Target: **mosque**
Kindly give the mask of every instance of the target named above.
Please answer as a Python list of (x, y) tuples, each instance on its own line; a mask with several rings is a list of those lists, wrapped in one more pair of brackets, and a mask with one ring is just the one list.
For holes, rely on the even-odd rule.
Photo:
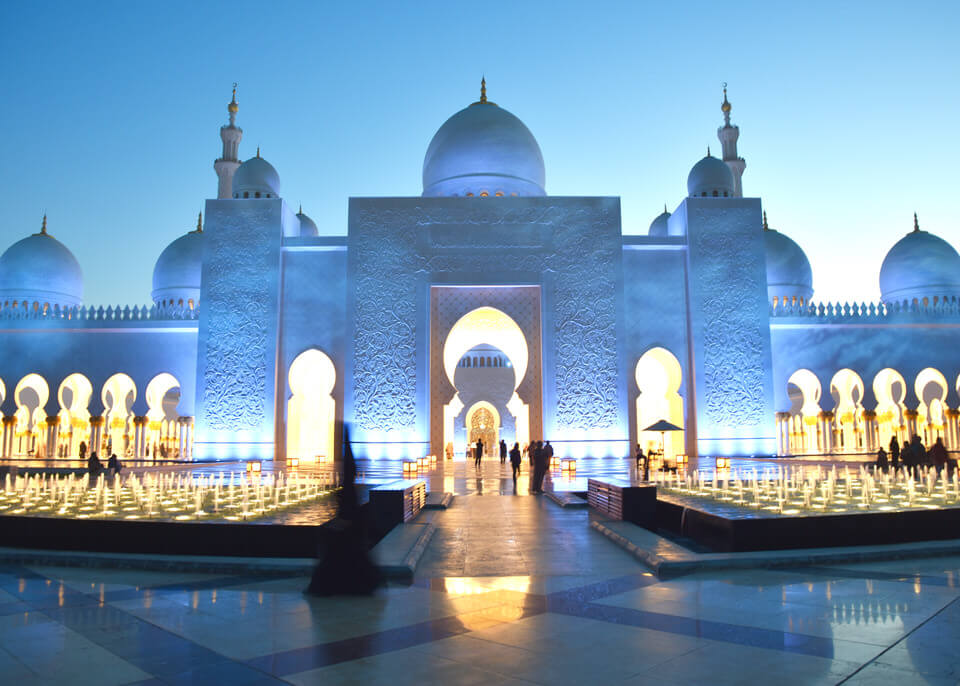
[[(82, 268), (47, 221), (0, 256), (0, 404), (3, 457), (78, 456), (82, 445), (131, 457), (327, 459), (335, 454), (338, 422), (349, 423), (355, 452), (371, 458), (440, 455), (462, 459), (467, 443), (550, 439), (560, 456), (626, 456), (637, 442), (675, 454), (737, 455), (865, 452), (915, 433), (959, 450), (960, 385), (960, 255), (947, 242), (913, 224), (880, 264), (881, 303), (829, 304), (815, 302), (811, 265), (796, 242), (768, 225), (760, 198), (744, 198), (738, 136), (724, 88), (719, 158), (708, 155), (692, 165), (683, 201), (654, 219), (646, 236), (623, 235), (618, 197), (556, 197), (546, 193), (545, 163), (536, 139), (519, 118), (487, 99), (484, 83), (480, 98), (443, 122), (425, 151), (420, 197), (350, 198), (347, 235), (321, 235), (313, 221), (283, 200), (279, 173), (260, 153), (240, 163), (237, 91), (228, 106), (229, 122), (220, 129), (222, 156), (214, 162), (219, 188), (194, 229), (173, 241), (155, 261), (150, 305), (95, 306), (84, 304)], [(684, 429), (665, 435), (643, 430), (661, 418)]]

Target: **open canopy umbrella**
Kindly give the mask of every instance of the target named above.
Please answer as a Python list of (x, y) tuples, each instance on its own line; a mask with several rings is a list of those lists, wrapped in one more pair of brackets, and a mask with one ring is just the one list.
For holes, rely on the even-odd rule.
[(683, 428), (675, 425), (665, 420), (662, 419), (647, 427), (643, 431), (659, 431), (661, 434), (661, 453), (662, 459), (665, 459), (665, 432), (670, 431), (683, 431)]

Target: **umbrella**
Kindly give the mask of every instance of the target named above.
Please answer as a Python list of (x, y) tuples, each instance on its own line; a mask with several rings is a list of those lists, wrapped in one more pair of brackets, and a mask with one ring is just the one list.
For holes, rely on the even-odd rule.
[(665, 432), (670, 431), (683, 431), (683, 428), (675, 425), (665, 420), (662, 419), (645, 428), (644, 431), (657, 431), (661, 433), (661, 454), (665, 460)]

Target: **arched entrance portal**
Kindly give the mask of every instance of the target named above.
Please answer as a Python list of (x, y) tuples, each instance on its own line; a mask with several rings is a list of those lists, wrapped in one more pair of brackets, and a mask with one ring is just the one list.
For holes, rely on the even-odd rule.
[(329, 356), (317, 349), (309, 349), (297, 356), (291, 364), (288, 375), (289, 386), (291, 395), (287, 403), (287, 433), (286, 456), (299, 458), (303, 463), (332, 460), (334, 456), (335, 420), (335, 401), (332, 395), (336, 379), (335, 367)]
[(473, 405), (467, 412), (466, 423), (468, 430), (468, 444), (473, 447), (479, 439), (483, 442), (484, 456), (493, 456), (498, 454), (498, 446), (500, 438), (500, 417), (495, 407), (489, 403), (481, 401)]
[(636, 402), (637, 429), (638, 435), (637, 441), (646, 452), (660, 450), (662, 439), (666, 458), (684, 453), (685, 431), (666, 432), (662, 437), (660, 432), (643, 432), (644, 428), (660, 420), (665, 420), (679, 427), (684, 427), (683, 401), (678, 392), (682, 381), (682, 371), (679, 361), (671, 352), (661, 347), (655, 347), (644, 353), (638, 360), (635, 371), (635, 379), (640, 393)]
[[(455, 378), (457, 368), (466, 353), (480, 345), (492, 346), (507, 358), (514, 374), (513, 388), (505, 407), (516, 420), (516, 441), (522, 445), (530, 441), (530, 405), (523, 402), (517, 392), (527, 372), (529, 353), (526, 338), (516, 321), (501, 310), (488, 306), (482, 306), (467, 313), (458, 319), (446, 337), (442, 350), (442, 360), (444, 372), (454, 390), (454, 395), (443, 407), (443, 445), (446, 451), (464, 455), (466, 445), (455, 446), (454, 422), (465, 408)], [(466, 424), (468, 435), (472, 435), (474, 428), (470, 422), (474, 415), (469, 415)], [(496, 410), (490, 403), (486, 403), (489, 409)], [(500, 426), (499, 415), (497, 415), (497, 430)]]
[(15, 440), (13, 448), (14, 456), (25, 457), (29, 456), (44, 457), (47, 452), (45, 433), (47, 415), (43, 409), (49, 397), (49, 387), (45, 379), (37, 373), (31, 373), (20, 379), (14, 391), (14, 398), (17, 408), (15, 415)]
[(93, 392), (93, 385), (85, 375), (78, 373), (73, 373), (66, 377), (61, 384), (58, 391), (58, 398), (61, 409), (59, 413), (60, 419), (58, 437), (58, 456), (65, 457), (80, 456), (80, 444), (88, 442), (90, 435), (90, 415), (88, 408)]

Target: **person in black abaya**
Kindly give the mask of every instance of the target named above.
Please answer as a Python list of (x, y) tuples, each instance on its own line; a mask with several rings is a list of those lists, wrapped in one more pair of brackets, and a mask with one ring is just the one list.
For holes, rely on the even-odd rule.
[(380, 573), (368, 554), (367, 535), (367, 523), (364, 509), (359, 505), (355, 481), (356, 467), (347, 430), (344, 426), (344, 435), (342, 469), (342, 485), (337, 494), (338, 507), (336, 516), (321, 527), (323, 536), (320, 546), (319, 559), (306, 593), (323, 596), (346, 594), (361, 595), (372, 594), (381, 583)]

